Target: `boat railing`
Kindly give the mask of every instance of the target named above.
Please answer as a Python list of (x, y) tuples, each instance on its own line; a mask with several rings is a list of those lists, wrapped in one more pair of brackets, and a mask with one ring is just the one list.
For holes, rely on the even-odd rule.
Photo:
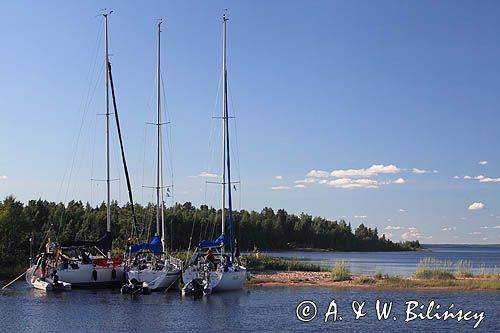
[(177, 258), (175, 258), (171, 256), (169, 256), (169, 259), (170, 263), (175, 265), (181, 270), (183, 270), (183, 261)]

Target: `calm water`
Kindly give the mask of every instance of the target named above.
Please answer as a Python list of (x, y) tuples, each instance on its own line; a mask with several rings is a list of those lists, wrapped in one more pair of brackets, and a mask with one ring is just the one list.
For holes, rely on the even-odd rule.
[[(65, 293), (46, 293), (28, 288), (23, 282), (18, 282), (10, 291), (0, 293), (0, 315), (1, 331), (44, 332), (102, 332), (162, 332), (171, 330), (177, 332), (236, 332), (243, 331), (266, 332), (299, 332), (332, 330), (365, 331), (376, 329), (392, 332), (401, 331), (473, 331), (474, 321), (456, 321), (416, 320), (405, 324), (405, 301), (414, 300), (427, 304), (433, 299), (445, 309), (453, 302), (458, 310), (484, 311), (485, 318), (476, 331), (487, 332), (500, 332), (499, 312), (500, 306), (500, 293), (486, 292), (383, 291), (356, 289), (350, 290), (319, 288), (251, 288), (243, 291), (215, 294), (203, 299), (182, 298), (179, 292), (157, 293), (145, 296), (122, 295), (116, 290), (103, 290), (93, 291), (75, 290)], [(315, 301), (318, 310), (316, 318), (310, 322), (300, 322), (295, 315), (296, 306), (303, 300)], [(386, 321), (377, 321), (374, 308), (376, 299), (386, 302), (394, 302), (390, 319)], [(344, 320), (322, 322), (328, 306), (334, 298), (337, 302), (339, 315)], [(366, 301), (365, 310), (368, 315), (356, 321), (350, 305), (353, 300)]]
[[(461, 291), (457, 292), (424, 290), (418, 291), (401, 291), (358, 289), (300, 288), (248, 288), (243, 291), (215, 294), (203, 299), (182, 298), (180, 292), (156, 293), (145, 296), (121, 295), (118, 290), (74, 290), (64, 293), (47, 293), (29, 288), (24, 281), (18, 281), (5, 291), (0, 291), (0, 331), (45, 332), (102, 332), (158, 332), (171, 330), (177, 332), (237, 332), (241, 331), (268, 332), (300, 332), (333, 330), (356, 331), (364, 332), (376, 329), (390, 332), (413, 331), (418, 332), (471, 331), (476, 321), (436, 320), (416, 320), (405, 323), (406, 302), (414, 300), (426, 306), (433, 300), (441, 305), (441, 313), (453, 303), (455, 310), (484, 312), (485, 318), (475, 331), (488, 332), (500, 332), (500, 292)], [(370, 273), (379, 268), (385, 273), (406, 275), (413, 273), (420, 258), (429, 256), (444, 260), (470, 259), (478, 268), (482, 263), (487, 267), (500, 267), (500, 247), (456, 246), (430, 246), (430, 252), (355, 253), (317, 252), (280, 252), (271, 254), (289, 257), (299, 257), (303, 260), (329, 266), (338, 258), (350, 261), (354, 273)], [(296, 306), (304, 300), (313, 301), (317, 307), (317, 317), (308, 323), (300, 322), (296, 317)], [(378, 299), (384, 302), (394, 302), (390, 320), (377, 321), (374, 302)], [(322, 322), (328, 306), (334, 298), (338, 306), (338, 311), (343, 320)], [(350, 305), (355, 300), (361, 302), (366, 301), (365, 310), (368, 315), (356, 321)], [(1, 286), (7, 281), (0, 281)]]
[(429, 257), (448, 261), (469, 260), (472, 264), (474, 272), (479, 272), (482, 266), (489, 270), (500, 269), (500, 245), (490, 246), (468, 245), (424, 245), (428, 251), (394, 252), (306, 252), (296, 251), (274, 252), (266, 252), (267, 255), (289, 258), (294, 257), (302, 261), (319, 264), (324, 267), (328, 268), (332, 267), (335, 261), (341, 260), (345, 260), (350, 263), (351, 270), (353, 274), (365, 274), (370, 275), (379, 270), (385, 274), (408, 276), (414, 273), (418, 263), (421, 258)]

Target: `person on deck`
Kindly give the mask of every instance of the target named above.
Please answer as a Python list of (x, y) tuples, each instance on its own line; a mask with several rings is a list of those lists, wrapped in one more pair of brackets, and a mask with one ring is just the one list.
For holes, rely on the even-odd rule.
[(240, 264), (239, 263), (240, 251), (239, 244), (236, 238), (234, 241), (234, 253), (233, 253), (236, 263)]
[(211, 250), (212, 249), (208, 249), (206, 254), (204, 258), (205, 262), (205, 263), (209, 263), (212, 268), (213, 266), (213, 270), (216, 270), (217, 267), (215, 262), (215, 258)]
[(41, 261), (41, 280), (44, 281), (45, 281), (46, 276), (47, 260), (48, 255), (49, 254), (45, 253), (42, 258)]
[(55, 246), (53, 242), (51, 241), (50, 237), (49, 237), (45, 247), (45, 253), (50, 256), (52, 256), (54, 254), (54, 250)]

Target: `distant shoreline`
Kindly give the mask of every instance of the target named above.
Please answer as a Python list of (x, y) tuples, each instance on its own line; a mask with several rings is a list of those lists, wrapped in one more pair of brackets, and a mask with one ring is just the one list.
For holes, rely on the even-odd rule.
[[(290, 247), (291, 248), (277, 249), (273, 250), (263, 249), (258, 251), (263, 253), (272, 252), (287, 252), (291, 251), (304, 252), (341, 252), (345, 253), (352, 252), (404, 252), (425, 251), (429, 251), (428, 249), (422, 248), (402, 249), (380, 250), (375, 249), (357, 250), (340, 250), (336, 249), (314, 248), (304, 248), (300, 247), (296, 248)], [(254, 252), (248, 251), (244, 253), (248, 254), (252, 253)]]

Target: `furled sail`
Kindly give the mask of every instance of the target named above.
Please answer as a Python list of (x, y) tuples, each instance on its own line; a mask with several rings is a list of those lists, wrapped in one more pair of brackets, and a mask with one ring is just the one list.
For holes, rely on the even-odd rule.
[(103, 252), (107, 252), (111, 250), (112, 246), (112, 237), (111, 232), (107, 232), (104, 236), (99, 239), (95, 241), (77, 240), (73, 241), (69, 241), (61, 242), (60, 245), (61, 248), (80, 247), (90, 247), (94, 246), (98, 248)]
[(150, 243), (145, 243), (135, 244), (131, 246), (131, 253), (134, 253), (143, 250), (148, 250), (156, 254), (158, 254), (162, 252), (161, 245), (161, 240), (160, 236), (156, 235), (155, 235)]
[(203, 248), (216, 247), (220, 247), (228, 243), (226, 241), (224, 235), (220, 235), (216, 240), (202, 240), (199, 247), (203, 249)]

